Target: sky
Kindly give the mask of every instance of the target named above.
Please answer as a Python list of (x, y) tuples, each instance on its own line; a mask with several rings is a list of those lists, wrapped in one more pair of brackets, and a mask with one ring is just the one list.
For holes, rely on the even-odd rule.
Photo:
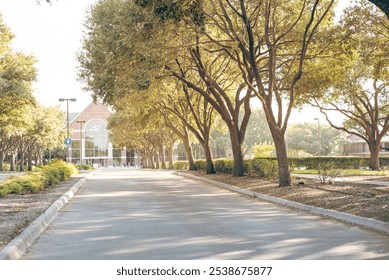
[(60, 105), (65, 110), (67, 105), (58, 103), (58, 98), (77, 98), (77, 102), (69, 104), (71, 112), (78, 112), (85, 108), (91, 101), (90, 94), (82, 90), (83, 85), (77, 81), (77, 67), (76, 54), (81, 47), (81, 43), (83, 32), (83, 24), (88, 7), (98, 0), (64, 0), (54, 1), (52, 5), (44, 3), (38, 5), (35, 0), (0, 0), (0, 11), (6, 24), (16, 36), (13, 41), (12, 47), (16, 50), (35, 56), (38, 61), (36, 65), (38, 72), (38, 77), (35, 86), (34, 94), (40, 104), (47, 106)]
[[(81, 47), (84, 28), (83, 24), (86, 17), (86, 12), (90, 6), (97, 2), (97, 0), (59, 0), (50, 5), (44, 2), (39, 5), (33, 0), (0, 0), (0, 11), (6, 24), (16, 36), (12, 45), (14, 49), (37, 57), (38, 80), (35, 85), (34, 94), (40, 104), (47, 106), (60, 105), (62, 109), (66, 110), (66, 103), (59, 103), (58, 98), (77, 98), (77, 102), (69, 103), (71, 112), (80, 112), (92, 101), (90, 93), (84, 91), (82, 83), (77, 80), (77, 63), (76, 56)], [(326, 120), (317, 109), (307, 108), (301, 112), (293, 111), (290, 122), (317, 122), (316, 118), (320, 118), (323, 124)], [(341, 7), (345, 6), (350, 1), (340, 0)]]

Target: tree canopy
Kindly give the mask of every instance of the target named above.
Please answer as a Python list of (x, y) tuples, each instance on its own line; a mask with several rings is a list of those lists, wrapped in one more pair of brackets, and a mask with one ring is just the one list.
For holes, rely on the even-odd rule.
[[(87, 31), (79, 57), (80, 65), (80, 77), (94, 96), (113, 106), (119, 115), (128, 116), (127, 111), (141, 119), (157, 114), (156, 123), (163, 122), (186, 143), (187, 156), (190, 162), (192, 157), (189, 142), (191, 132), (203, 146), (207, 148), (213, 125), (212, 114), (221, 119), (228, 130), (234, 161), (234, 176), (244, 175), (243, 157), (247, 130), (252, 112), (250, 103), (254, 99), (260, 102), (266, 123), (276, 150), (280, 186), (291, 185), (285, 137), (291, 112), (295, 107), (315, 100), (319, 102), (336, 98), (352, 98), (345, 93), (346, 87), (374, 80), (373, 75), (381, 77), (372, 84), (381, 90), (387, 86), (382, 81), (382, 75), (386, 75), (386, 40), (369, 35), (378, 32), (386, 35), (387, 18), (376, 18), (377, 11), (364, 9), (366, 2), (358, 2), (364, 21), (348, 12), (340, 24), (334, 20), (334, 0), (297, 1), (211, 0), (158, 1), (154, 0), (104, 0), (97, 3), (91, 10), (86, 23)], [(256, 125), (263, 134), (262, 122)], [(138, 106), (147, 107), (146, 114)], [(365, 30), (364, 34), (358, 35), (359, 30)], [(149, 117), (147, 123), (154, 122)]]
[(32, 157), (41, 158), (44, 150), (63, 146), (64, 132), (64, 114), (57, 108), (48, 108), (38, 105), (33, 95), (33, 84), (36, 79), (35, 57), (19, 52), (12, 51), (11, 42), (14, 37), (11, 31), (5, 24), (0, 15), (0, 127), (0, 171), (3, 171), (3, 163), (7, 156), (11, 164), (11, 170), (15, 169), (15, 159), (18, 153), (21, 157), (21, 169), (24, 170), (24, 156), (28, 155), (28, 168), (32, 169)]
[[(389, 132), (389, 51), (387, 47), (389, 36), (389, 21), (385, 15), (366, 2), (361, 1), (347, 9), (340, 24), (340, 38), (343, 44), (340, 50), (345, 49), (348, 63), (340, 66), (342, 75), (337, 76), (332, 82), (325, 87), (323, 83), (317, 93), (312, 92), (312, 96), (317, 96), (311, 104), (318, 106), (332, 127), (357, 136), (365, 140), (369, 147), (371, 156), (370, 167), (375, 170), (380, 168), (378, 158), (382, 138)], [(342, 125), (337, 124), (327, 114), (331, 111), (336, 111), (342, 114), (345, 119)], [(334, 65), (333, 70), (340, 67)], [(316, 88), (311, 86), (311, 90)]]

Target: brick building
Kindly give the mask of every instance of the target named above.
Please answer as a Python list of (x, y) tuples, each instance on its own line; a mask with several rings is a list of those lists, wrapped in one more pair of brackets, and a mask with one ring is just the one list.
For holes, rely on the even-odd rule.
[(99, 167), (116, 167), (139, 166), (139, 160), (133, 150), (127, 150), (126, 148), (114, 147), (109, 139), (109, 132), (107, 127), (108, 123), (108, 119), (111, 113), (101, 102), (92, 102), (80, 113), (71, 113), (69, 117), (69, 124), (72, 141), (72, 145), (69, 152), (69, 160), (74, 163), (80, 163), (80, 162)]

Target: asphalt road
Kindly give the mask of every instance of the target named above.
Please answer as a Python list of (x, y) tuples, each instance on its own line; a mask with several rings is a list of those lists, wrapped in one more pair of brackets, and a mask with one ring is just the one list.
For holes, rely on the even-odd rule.
[(202, 182), (176, 176), (168, 172), (158, 171), (124, 170), (98, 170), (86, 183), (67, 206), (60, 213), (48, 229), (31, 248), (24, 258), (29, 259), (59, 259), (63, 260), (88, 259), (160, 260), (169, 259), (185, 260), (198, 259), (389, 259), (389, 237), (381, 234), (346, 224), (251, 199)]

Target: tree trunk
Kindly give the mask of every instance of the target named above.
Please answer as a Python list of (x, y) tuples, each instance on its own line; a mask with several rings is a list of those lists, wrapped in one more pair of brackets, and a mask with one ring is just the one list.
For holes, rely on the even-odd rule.
[(5, 153), (2, 151), (0, 151), (0, 171), (4, 171), (4, 163)]
[(28, 171), (32, 171), (33, 166), (32, 159), (32, 152), (29, 148), (28, 155)]
[(25, 161), (25, 156), (24, 152), (21, 152), (20, 165), (20, 171), (23, 171), (24, 173), (25, 169), (24, 167)]
[(245, 175), (244, 161), (242, 149), (242, 144), (239, 138), (238, 133), (238, 132), (235, 126), (229, 126), (229, 130), (230, 134), (231, 142), (232, 149), (234, 162), (233, 171), (233, 176), (236, 177), (240, 177)]
[(147, 168), (148, 167), (147, 163), (147, 159), (146, 156), (143, 155), (141, 159), (141, 168)]
[(155, 166), (156, 164), (155, 168), (156, 167), (155, 169), (160, 169), (160, 154), (159, 156), (158, 152), (155, 152), (154, 159), (155, 157)]
[(374, 145), (375, 144), (369, 145), (370, 155), (369, 164), (369, 168), (372, 170), (380, 170), (379, 156), (380, 148), (380, 143), (377, 145), (378, 144)]
[(207, 174), (212, 174), (216, 173), (215, 168), (213, 162), (211, 150), (209, 144), (210, 143), (204, 143), (203, 146), (205, 154), (207, 166), (206, 165), (206, 170)]
[(40, 166), (39, 159), (39, 157), (37, 153), (35, 153), (34, 156), (35, 164), (36, 166)]
[(273, 138), (276, 149), (276, 151), (278, 166), (279, 186), (282, 187), (291, 185), (291, 179), (289, 169), (288, 159), (287, 155), (287, 151), (285, 143), (284, 135), (277, 131), (278, 132), (273, 133)]
[(10, 167), (10, 171), (15, 171), (15, 152), (12, 152), (11, 155)]
[(161, 144), (159, 148), (159, 152), (161, 159), (161, 164), (162, 169), (167, 169), (166, 166), (165, 153), (163, 144), (162, 146)]
[(154, 169), (155, 169), (155, 166), (154, 157), (152, 153), (149, 153), (148, 157), (149, 161), (149, 168)]
[(172, 170), (174, 169), (174, 143), (172, 143), (174, 142), (170, 143), (169, 152), (169, 169)]
[(191, 146), (188, 139), (188, 141), (184, 141), (184, 145), (188, 162), (189, 166), (189, 170), (196, 170), (197, 168), (194, 160), (192, 147)]

